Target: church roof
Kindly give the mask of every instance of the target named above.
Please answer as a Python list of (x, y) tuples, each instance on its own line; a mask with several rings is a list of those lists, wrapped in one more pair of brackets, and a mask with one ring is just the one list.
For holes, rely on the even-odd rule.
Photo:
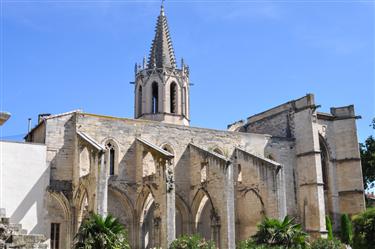
[(176, 67), (176, 61), (173, 48), (168, 26), (167, 19), (164, 12), (164, 8), (162, 4), (160, 14), (158, 17), (155, 32), (155, 36), (152, 43), (150, 54), (148, 60), (148, 68), (161, 68), (165, 67), (174, 68)]

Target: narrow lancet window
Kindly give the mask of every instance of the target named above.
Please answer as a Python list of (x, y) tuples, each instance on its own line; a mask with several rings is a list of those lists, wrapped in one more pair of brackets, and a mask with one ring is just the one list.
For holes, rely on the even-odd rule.
[(112, 147), (110, 150), (110, 175), (114, 175), (115, 161), (115, 151)]
[(187, 97), (186, 92), (187, 94), (186, 87), (184, 87), (183, 90), (183, 108), (182, 106), (184, 114), (186, 117), (187, 115)]
[(138, 91), (138, 116), (139, 118), (142, 114), (142, 86), (139, 86)]
[(170, 86), (170, 112), (173, 113), (177, 113), (177, 86), (175, 82), (172, 82)]
[(53, 249), (59, 249), (60, 239), (60, 224), (58, 223), (51, 223), (51, 229), (50, 244), (50, 248)]
[(324, 142), (320, 141), (321, 159), (322, 174), (322, 178), (324, 186), (324, 190), (328, 190), (329, 186), (328, 181), (328, 165), (327, 161), (328, 159), (327, 150), (325, 145)]
[(152, 85), (152, 113), (158, 113), (158, 103), (159, 99), (158, 92), (158, 85), (155, 81)]
[(107, 156), (108, 155), (107, 159), (108, 161), (109, 170), (108, 172), (110, 176), (115, 175), (116, 159), (116, 151), (114, 147), (111, 143), (108, 143), (106, 147), (107, 147), (108, 152)]

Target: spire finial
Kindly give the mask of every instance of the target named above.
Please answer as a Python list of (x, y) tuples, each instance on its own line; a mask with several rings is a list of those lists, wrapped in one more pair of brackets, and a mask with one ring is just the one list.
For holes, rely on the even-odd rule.
[(161, 15), (164, 16), (164, 1), (166, 0), (161, 0)]

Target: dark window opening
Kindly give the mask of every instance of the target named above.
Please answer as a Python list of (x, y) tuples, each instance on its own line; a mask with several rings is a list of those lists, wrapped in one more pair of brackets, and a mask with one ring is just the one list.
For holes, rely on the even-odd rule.
[(142, 86), (139, 86), (138, 93), (138, 117), (142, 115)]
[(114, 175), (115, 167), (115, 151), (112, 147), (110, 150), (110, 175)]
[(328, 157), (326, 148), (322, 141), (321, 143), (320, 141), (321, 158), (322, 174), (322, 175), (324, 187), (324, 190), (328, 190), (329, 185), (328, 184), (328, 162), (327, 164)]
[(158, 85), (155, 81), (152, 85), (152, 113), (158, 113)]
[(186, 92), (187, 94), (186, 87), (184, 87), (183, 90), (183, 109), (184, 113), (183, 113), (186, 117), (187, 115), (187, 97)]
[(170, 89), (170, 112), (173, 113), (177, 113), (177, 87), (175, 82), (173, 82), (172, 84), (171, 82)]
[(51, 249), (59, 249), (60, 235), (60, 224), (58, 223), (51, 223), (51, 228), (50, 245)]

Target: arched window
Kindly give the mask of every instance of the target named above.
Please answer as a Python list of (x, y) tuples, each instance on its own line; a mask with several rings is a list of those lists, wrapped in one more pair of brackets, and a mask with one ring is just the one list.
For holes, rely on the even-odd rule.
[(158, 86), (157, 82), (153, 82), (152, 85), (152, 113), (158, 113), (158, 104), (159, 100), (158, 91)]
[(109, 174), (110, 176), (115, 175), (116, 157), (116, 152), (114, 147), (110, 142), (106, 145), (108, 152), (108, 156)]
[(170, 86), (170, 112), (173, 113), (177, 113), (177, 84), (174, 82), (172, 82)]
[(138, 91), (138, 116), (139, 118), (142, 114), (142, 86), (139, 86)]
[(183, 112), (185, 113), (182, 113), (186, 116), (188, 115), (187, 112), (187, 91), (185, 86), (183, 89), (183, 105), (182, 109), (183, 107)]
[(328, 179), (328, 154), (327, 149), (324, 142), (322, 138), (320, 140), (320, 146), (321, 154), (320, 152), (321, 157), (322, 175), (324, 187), (324, 190), (328, 190), (329, 186)]

